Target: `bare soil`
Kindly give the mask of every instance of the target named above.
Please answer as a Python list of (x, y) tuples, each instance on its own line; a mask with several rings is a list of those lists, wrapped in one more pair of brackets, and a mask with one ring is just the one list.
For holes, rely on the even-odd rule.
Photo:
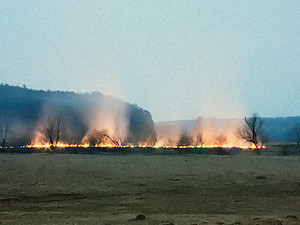
[(194, 225), (207, 224), (255, 224), (259, 225), (270, 224), (276, 225), (283, 224), (300, 224), (300, 157), (256, 156), (172, 155), (125, 155), (107, 154), (87, 155), (65, 154), (0, 154), (0, 224), (101, 224), (105, 225), (124, 224), (134, 225), (139, 224), (163, 225), (180, 224)]

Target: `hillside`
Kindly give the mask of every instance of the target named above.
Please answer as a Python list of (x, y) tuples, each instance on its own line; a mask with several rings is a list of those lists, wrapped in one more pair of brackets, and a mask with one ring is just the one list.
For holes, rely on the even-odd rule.
[(22, 145), (29, 144), (35, 137), (38, 131), (52, 121), (60, 121), (61, 132), (60, 137), (71, 143), (80, 143), (84, 137), (89, 131), (96, 130), (106, 130), (112, 137), (117, 138), (123, 143), (128, 143), (137, 144), (149, 142), (153, 142), (156, 136), (154, 128), (154, 124), (150, 113), (136, 105), (130, 104), (110, 96), (106, 96), (97, 92), (82, 94), (71, 92), (32, 90), (25, 87), (18, 87), (0, 84), (0, 137), (3, 137), (6, 129), (8, 130), (7, 135), (7, 141), (9, 145)]

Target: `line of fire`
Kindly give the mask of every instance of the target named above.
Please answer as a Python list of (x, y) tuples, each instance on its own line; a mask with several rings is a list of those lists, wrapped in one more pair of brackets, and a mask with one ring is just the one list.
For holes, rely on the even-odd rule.
[(207, 130), (208, 135), (204, 133), (202, 128), (201, 132), (196, 130), (188, 133), (186, 132), (176, 136), (174, 133), (176, 129), (170, 131), (162, 130), (158, 132), (156, 137), (149, 143), (145, 142), (137, 145), (130, 143), (124, 143), (122, 138), (120, 138), (125, 136), (121, 134), (117, 135), (118, 132), (114, 132), (114, 136), (108, 129), (98, 130), (94, 129), (86, 134), (80, 143), (70, 143), (62, 141), (64, 134), (63, 135), (64, 130), (60, 121), (49, 122), (37, 130), (33, 139), (30, 144), (17, 147), (5, 146), (6, 139), (2, 138), (2, 143), (1, 150), (4, 151), (8, 149), (12, 151), (15, 149), (26, 149), (35, 152), (41, 152), (45, 151), (52, 152), (72, 152), (76, 153), (80, 152), (87, 152), (87, 149), (96, 151), (117, 152), (124, 150), (123, 152), (132, 151), (129, 149), (136, 149), (150, 152), (156, 149), (164, 149), (162, 150), (171, 149), (181, 152), (197, 152), (206, 150), (207, 151), (212, 151), (212, 149), (221, 149), (228, 150), (232, 149), (247, 150), (251, 149), (258, 151), (265, 148), (262, 137), (259, 131), (262, 125), (262, 120), (257, 114), (253, 114), (253, 116), (248, 118), (244, 117), (244, 125), (238, 129), (229, 131), (227, 133), (215, 136)]
[(283, 143), (300, 146), (300, 117), (288, 117), (276, 118), (260, 117), (257, 113), (236, 118), (205, 118), (200, 116), (194, 119), (188, 120), (165, 121), (157, 122), (153, 121), (152, 116), (150, 112), (134, 104), (128, 103), (114, 97), (104, 95), (99, 92), (81, 93), (54, 91), (32, 90), (25, 87), (19, 87), (0, 84), (0, 152), (13, 151), (21, 151), (40, 152), (46, 151), (53, 152), (61, 152), (66, 149), (71, 152), (85, 152), (89, 149), (101, 151), (134, 151), (138, 149), (143, 152), (150, 151), (165, 151), (175, 149), (179, 152), (190, 152), (213, 151), (217, 149), (227, 151), (238, 148), (242, 151), (250, 150), (257, 153), (264, 152), (264, 147)]

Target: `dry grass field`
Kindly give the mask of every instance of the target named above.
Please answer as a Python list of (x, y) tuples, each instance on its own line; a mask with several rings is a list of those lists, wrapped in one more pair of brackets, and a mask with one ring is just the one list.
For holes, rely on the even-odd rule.
[[(192, 225), (209, 224), (260, 224), (300, 224), (300, 157), (294, 156), (283, 157), (275, 156), (247, 156), (181, 155), (145, 155), (139, 154), (129, 155), (107, 154), (85, 155), (69, 154), (40, 154), (0, 154), (0, 224), (101, 224), (105, 225), (124, 224), (134, 225), (139, 224), (163, 225), (182, 224)], [(145, 215), (139, 219), (135, 219), (138, 214)]]

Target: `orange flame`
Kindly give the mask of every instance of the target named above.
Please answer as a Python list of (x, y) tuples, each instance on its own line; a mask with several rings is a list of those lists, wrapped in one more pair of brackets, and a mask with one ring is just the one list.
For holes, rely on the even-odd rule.
[[(254, 149), (255, 145), (254, 144), (244, 145), (236, 145), (238, 146), (231, 144), (224, 144), (220, 146), (218, 145), (213, 145), (183, 146), (162, 145), (159, 145), (151, 146), (146, 144), (140, 145), (130, 145), (118, 146), (110, 144), (99, 144), (92, 147), (100, 147), (111, 148), (115, 147), (132, 148), (136, 147), (145, 148), (149, 147), (152, 148), (162, 148), (160, 147), (167, 148), (221, 148), (233, 148), (250, 149)], [(86, 143), (82, 144), (71, 144), (60, 142), (52, 144), (48, 143), (40, 144), (32, 144), (24, 146), (24, 147), (31, 148), (35, 148), (50, 149), (51, 147), (60, 148), (77, 148), (75, 147), (86, 148), (91, 147), (90, 144)], [(264, 144), (263, 146), (258, 146), (259, 149), (265, 149), (265, 148)]]

